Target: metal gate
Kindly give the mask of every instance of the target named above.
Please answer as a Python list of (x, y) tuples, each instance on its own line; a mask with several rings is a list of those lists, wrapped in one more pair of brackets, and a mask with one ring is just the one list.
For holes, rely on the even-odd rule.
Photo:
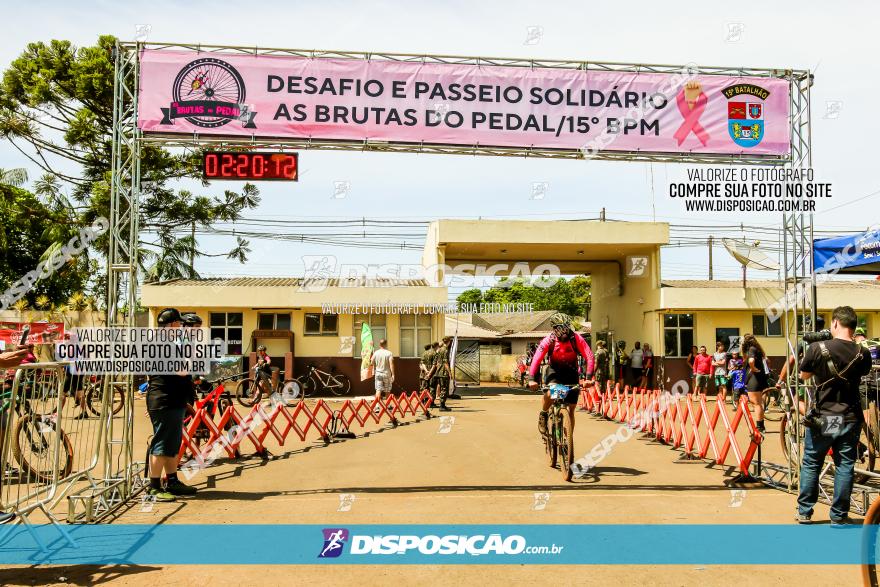
[(459, 340), (455, 360), (455, 365), (454, 369), (455, 381), (457, 386), (470, 385), (479, 385), (480, 381), (480, 345), (479, 341), (471, 341)]

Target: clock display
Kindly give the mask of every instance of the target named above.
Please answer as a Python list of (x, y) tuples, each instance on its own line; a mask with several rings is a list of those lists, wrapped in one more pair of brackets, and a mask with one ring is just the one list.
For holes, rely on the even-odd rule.
[(209, 151), (203, 155), (203, 170), (205, 179), (230, 180), (277, 180), (298, 181), (298, 153), (235, 152)]

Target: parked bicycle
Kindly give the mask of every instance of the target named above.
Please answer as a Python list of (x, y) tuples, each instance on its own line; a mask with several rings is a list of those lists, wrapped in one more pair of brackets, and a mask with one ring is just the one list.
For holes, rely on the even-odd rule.
[(548, 433), (543, 439), (549, 458), (550, 468), (559, 465), (564, 481), (571, 481), (573, 473), (571, 468), (574, 462), (574, 450), (573, 423), (571, 415), (565, 402), (566, 397), (571, 390), (576, 389), (577, 385), (570, 386), (552, 382), (550, 385), (542, 387), (542, 391), (549, 391), (550, 397), (553, 403), (550, 408), (547, 425)]
[(351, 389), (351, 380), (345, 375), (324, 371), (313, 365), (308, 365), (306, 372), (295, 380), (299, 385), (304, 396), (309, 396), (320, 390), (329, 390), (333, 395), (340, 396), (347, 395)]
[[(265, 397), (267, 398), (278, 392), (285, 401), (293, 401), (301, 395), (301, 384), (295, 379), (284, 379), (284, 372), (280, 371), (277, 379), (273, 384), (273, 378), (269, 376), (263, 371), (256, 367), (254, 367), (254, 376), (239, 380), (235, 393), (237, 402), (244, 407), (251, 407), (261, 401)], [(235, 376), (245, 375), (247, 372)]]
[[(30, 477), (41, 483), (50, 483), (53, 479), (56, 456), (56, 430), (60, 438), (57, 445), (58, 478), (62, 479), (71, 473), (73, 465), (73, 448), (68, 436), (60, 427), (55, 397), (58, 391), (55, 385), (40, 385), (36, 375), (33, 379), (19, 382), (21, 386), (18, 401), (14, 404), (11, 378), (6, 380), (0, 396), (0, 440), (5, 439), (3, 424), (7, 423), (12, 426), (11, 445), (13, 458)], [(0, 471), (4, 476), (7, 471)]]
[[(209, 416), (211, 420), (215, 420), (215, 415), (222, 415), (232, 403), (232, 396), (223, 383), (241, 377), (244, 373), (226, 377), (210, 382), (206, 380), (202, 380), (196, 383), (196, 393), (198, 398), (193, 406), (193, 413), (185, 418), (184, 427), (186, 428), (197, 411), (204, 408), (205, 413)], [(198, 448), (202, 443), (210, 439), (210, 429), (202, 422), (194, 432), (193, 439)], [(224, 430), (228, 431), (234, 426), (234, 422), (230, 420), (224, 424)]]

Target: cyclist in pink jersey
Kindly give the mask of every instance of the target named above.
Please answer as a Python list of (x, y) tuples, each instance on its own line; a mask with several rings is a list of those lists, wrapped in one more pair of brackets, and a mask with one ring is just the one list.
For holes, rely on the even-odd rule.
[[(575, 385), (592, 378), (595, 363), (593, 354), (589, 346), (581, 335), (571, 330), (571, 317), (562, 313), (556, 313), (550, 319), (552, 332), (540, 342), (531, 363), (529, 388), (535, 391), (539, 387), (538, 375), (543, 358), (548, 357), (549, 367), (544, 385), (554, 382), (566, 385)], [(542, 408), (539, 414), (539, 430), (543, 436), (548, 433), (547, 427), (548, 411), (552, 403), (549, 392), (545, 391), (542, 398)], [(576, 388), (569, 392), (565, 399), (573, 424), (575, 407), (577, 403), (580, 389)], [(582, 369), (580, 365), (579, 357), (585, 361)]]

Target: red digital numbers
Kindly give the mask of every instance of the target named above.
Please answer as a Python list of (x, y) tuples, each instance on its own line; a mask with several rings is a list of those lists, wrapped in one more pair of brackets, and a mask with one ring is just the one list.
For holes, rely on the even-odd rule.
[(298, 181), (298, 153), (256, 153), (234, 152), (206, 152), (203, 157), (203, 171), (206, 179), (253, 180), (277, 180)]

